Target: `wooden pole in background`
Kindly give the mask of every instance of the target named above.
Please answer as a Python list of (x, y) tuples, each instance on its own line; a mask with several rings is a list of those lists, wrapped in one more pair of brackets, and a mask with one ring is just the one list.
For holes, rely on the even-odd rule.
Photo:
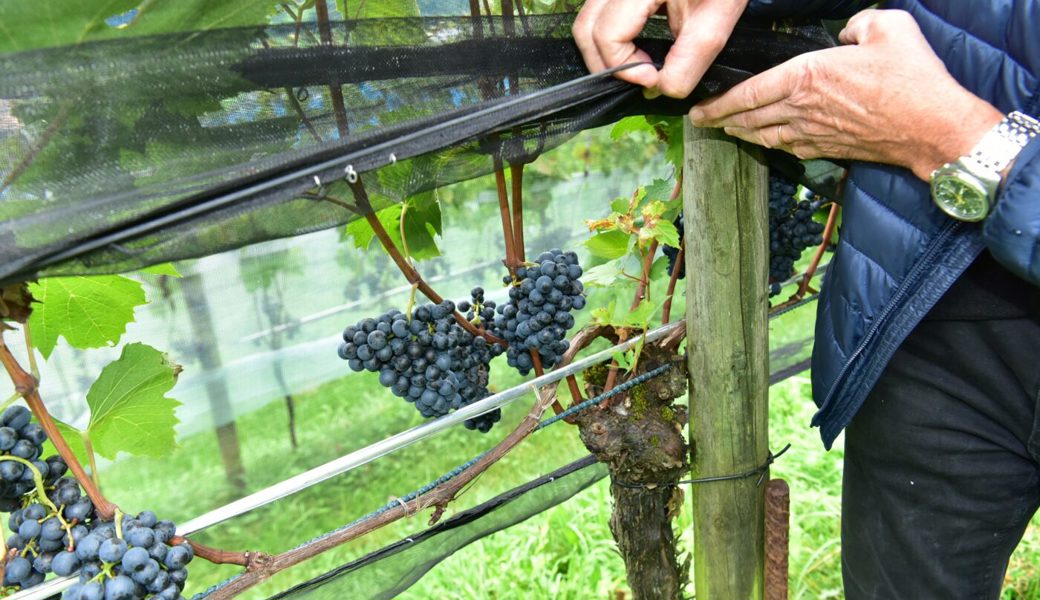
[[(696, 129), (686, 118), (684, 130), (685, 153), (683, 195), (685, 237), (687, 346), (692, 477), (699, 478), (745, 472), (763, 464), (767, 457), (768, 342), (767, 338), (768, 186), (767, 170), (756, 150), (714, 129)], [(694, 577), (697, 600), (759, 600), (763, 599), (764, 547), (764, 489), (755, 477), (692, 486), (694, 541)]]

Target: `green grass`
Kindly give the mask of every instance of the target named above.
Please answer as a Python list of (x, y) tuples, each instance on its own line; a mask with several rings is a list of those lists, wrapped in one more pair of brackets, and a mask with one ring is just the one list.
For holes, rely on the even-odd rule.
[[(606, 482), (600, 482), (571, 500), (514, 527), (480, 540), (442, 562), (401, 598), (515, 599), (544, 598), (562, 599), (613, 598), (625, 588), (623, 564), (614, 547), (607, 524), (611, 503)], [(508, 408), (502, 423), (486, 436), (458, 428), (203, 533), (198, 540), (222, 548), (280, 552), (344, 524), (392, 499), (420, 486), (495, 443), (526, 413), (531, 401), (526, 397)], [(388, 398), (372, 377), (350, 376), (298, 397), (297, 415), (301, 445), (295, 452), (288, 447), (284, 407), (280, 401), (238, 419), (237, 428), (251, 492), (420, 422), (418, 415), (402, 401)], [(789, 442), (793, 447), (774, 467), (772, 476), (785, 478), (792, 488), (791, 599), (841, 598), (839, 531), (842, 447), (824, 452), (816, 431), (806, 427), (813, 412), (807, 377), (795, 377), (771, 389), (770, 437), (774, 450)], [(167, 459), (124, 459), (103, 473), (104, 490), (126, 510), (154, 509), (163, 517), (183, 521), (236, 497), (227, 486), (213, 433), (183, 439), (181, 448)], [(473, 484), (451, 511), (464, 509), (585, 454), (573, 428), (559, 424), (533, 436)], [(242, 598), (263, 598), (425, 527), (425, 515), (405, 520), (297, 566), (245, 594)], [(1004, 600), (1040, 600), (1040, 521), (1035, 519), (1010, 566)], [(192, 565), (189, 593), (198, 592), (237, 571), (198, 561)], [(690, 514), (686, 509), (677, 523), (684, 550), (691, 549)], [(516, 377), (508, 377), (499, 387), (517, 382)]]

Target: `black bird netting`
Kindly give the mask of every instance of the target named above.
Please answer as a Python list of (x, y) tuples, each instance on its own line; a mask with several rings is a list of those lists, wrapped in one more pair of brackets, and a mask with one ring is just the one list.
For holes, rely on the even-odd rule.
[[(605, 74), (588, 75), (569, 33), (574, 14), (487, 16), (427, 16), (461, 3), (385, 3), (377, 18), (344, 20), (347, 6), (324, 16), (302, 6), (243, 3), (239, 11), (220, 3), (147, 3), (118, 8), (119, 2), (87, 3), (85, 9), (62, 9), (59, 26), (40, 33), (39, 10), (5, 2), (0, 11), (7, 37), (0, 40), (0, 123), (0, 281), (18, 281), (37, 276), (119, 272), (169, 260), (202, 256), (256, 242), (333, 227), (422, 191), (490, 172), (497, 166), (527, 162), (581, 130), (609, 123), (630, 114), (681, 114), (693, 100), (722, 90), (754, 73), (826, 44), (819, 37), (774, 31), (768, 24), (743, 22), (690, 100), (646, 100), (637, 88)], [(664, 21), (653, 21), (638, 42), (657, 60), (662, 60), (672, 40)], [(356, 202), (345, 180), (364, 184), (369, 200)]]
[(606, 466), (588, 456), (515, 488), (454, 516), (435, 526), (410, 536), (273, 596), (268, 600), (336, 600), (344, 598), (389, 599), (401, 594), (439, 563), (467, 545), (521, 522), (567, 500), (607, 476)]

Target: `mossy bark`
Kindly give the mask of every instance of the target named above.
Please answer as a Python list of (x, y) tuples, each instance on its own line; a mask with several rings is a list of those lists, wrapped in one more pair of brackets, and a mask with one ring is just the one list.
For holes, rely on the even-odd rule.
[[(672, 522), (683, 505), (683, 492), (675, 484), (688, 469), (688, 449), (683, 433), (686, 422), (686, 407), (673, 404), (674, 399), (685, 397), (686, 375), (683, 360), (648, 346), (642, 353), (638, 372), (645, 372), (670, 361), (675, 367), (661, 376), (633, 389), (626, 395), (615, 397), (609, 406), (580, 413), (577, 421), (582, 439), (588, 449), (607, 465), (612, 479), (611, 490), (614, 501), (610, 527), (626, 565), (627, 579), (635, 600), (674, 600), (682, 597), (687, 580), (689, 562), (680, 562)], [(590, 394), (599, 393), (606, 378), (605, 368), (586, 372), (586, 386)]]

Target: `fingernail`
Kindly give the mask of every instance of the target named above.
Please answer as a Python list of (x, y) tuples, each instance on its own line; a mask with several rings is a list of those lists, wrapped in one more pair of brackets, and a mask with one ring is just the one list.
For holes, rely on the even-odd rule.
[(689, 116), (691, 120), (696, 123), (701, 121), (705, 118), (705, 114), (703, 110), (696, 107), (690, 110)]

